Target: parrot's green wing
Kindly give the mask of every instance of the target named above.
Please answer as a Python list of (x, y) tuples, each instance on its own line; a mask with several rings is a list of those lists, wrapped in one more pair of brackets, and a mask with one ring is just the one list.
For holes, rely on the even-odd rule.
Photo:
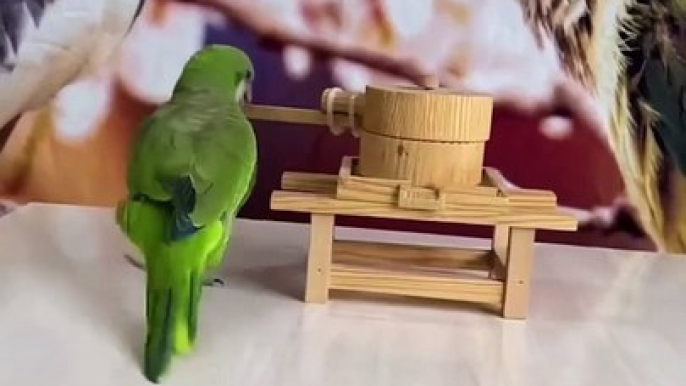
[[(193, 148), (196, 160), (187, 183), (192, 185), (193, 191), (189, 197), (195, 203), (188, 215), (195, 226), (203, 226), (218, 219), (219, 214), (227, 212), (234, 216), (249, 194), (251, 181), (253, 181), (256, 161), (255, 138), (249, 122), (243, 116), (227, 114), (220, 119), (213, 120), (211, 129), (204, 130), (201, 134), (193, 137)], [(211, 132), (218, 133), (216, 140)]]
[(250, 194), (250, 186), (254, 178), (256, 159), (256, 140), (249, 122), (238, 108), (210, 109), (197, 109), (197, 102), (187, 105), (170, 105), (152, 116), (144, 126), (141, 137), (135, 149), (129, 172), (129, 184), (131, 193), (144, 195), (154, 200), (171, 202), (174, 208), (174, 225), (170, 235), (173, 240), (182, 238), (226, 215), (233, 217)]
[(239, 205), (239, 209), (243, 207), (249, 198), (253, 191), (256, 184), (257, 174), (257, 168), (255, 167), (252, 174), (249, 182), (248, 189), (243, 199)]

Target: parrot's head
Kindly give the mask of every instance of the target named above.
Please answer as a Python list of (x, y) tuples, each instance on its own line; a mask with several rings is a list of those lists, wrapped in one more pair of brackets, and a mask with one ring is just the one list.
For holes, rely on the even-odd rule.
[(254, 68), (252, 62), (246, 53), (235, 47), (224, 45), (209, 45), (196, 53), (188, 60), (176, 85), (174, 93), (186, 89), (211, 89), (229, 96), (239, 103), (250, 103), (252, 96), (252, 83), (254, 79)]

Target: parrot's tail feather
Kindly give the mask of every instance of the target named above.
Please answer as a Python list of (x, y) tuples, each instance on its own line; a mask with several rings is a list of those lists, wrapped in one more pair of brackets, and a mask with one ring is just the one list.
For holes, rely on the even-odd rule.
[(155, 383), (159, 382), (160, 378), (165, 372), (171, 362), (173, 356), (174, 350), (173, 334), (175, 322), (175, 308), (173, 292), (170, 288), (165, 290), (149, 290), (147, 295), (148, 303), (147, 307), (149, 316), (148, 325), (148, 334), (145, 349), (144, 374), (148, 380)]
[(189, 304), (188, 327), (188, 338), (192, 346), (195, 342), (197, 333), (198, 321), (198, 314), (200, 301), (202, 294), (204, 283), (203, 276), (197, 272), (191, 275)]
[(145, 364), (144, 373), (151, 382), (158, 382), (169, 366), (175, 354), (185, 354), (191, 352), (194, 346), (197, 326), (198, 307), (203, 286), (202, 276), (194, 273), (179, 288), (172, 288), (158, 289), (148, 288), (147, 295), (148, 334), (145, 349)]

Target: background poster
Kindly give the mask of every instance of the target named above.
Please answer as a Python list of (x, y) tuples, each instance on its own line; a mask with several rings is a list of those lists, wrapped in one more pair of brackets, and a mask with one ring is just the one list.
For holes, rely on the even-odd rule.
[[(572, 0), (565, 2), (514, 0), (206, 0), (190, 1), (148, 0), (142, 15), (109, 67), (64, 89), (51, 106), (24, 115), (0, 158), (0, 196), (17, 202), (40, 201), (112, 206), (125, 194), (124, 176), (129, 146), (141, 120), (168, 97), (185, 60), (203, 45), (214, 43), (232, 44), (246, 50), (256, 64), (255, 103), (317, 108), (324, 88), (334, 86), (360, 91), (369, 83), (404, 83), (419, 70), (438, 74), (445, 87), (493, 93), (502, 104), (496, 109), (491, 139), (487, 146), (486, 165), (498, 168), (512, 183), (524, 187), (554, 190), (561, 205), (581, 220), (579, 233), (542, 233), (537, 240), (634, 249), (656, 249), (635, 212), (644, 203), (628, 200), (617, 160), (619, 156), (609, 143), (610, 133), (583, 124), (583, 112), (574, 110), (591, 101), (600, 114), (611, 115), (615, 105), (600, 97), (577, 93), (577, 100), (559, 100), (559, 79), (573, 79), (576, 86), (590, 88), (607, 86), (601, 83), (622, 70), (605, 45), (618, 47), (619, 15), (629, 2), (622, 0)], [(278, 188), (283, 170), (337, 172), (341, 156), (356, 153), (356, 140), (349, 136), (333, 137), (326, 128), (256, 122), (260, 150), (259, 179), (253, 196), (242, 212), (241, 217), (304, 221), (305, 216), (268, 210), (271, 191)], [(461, 226), (347, 219), (343, 224), (455, 234), (485, 235), (488, 230)], [(539, 33), (548, 22), (567, 35), (551, 40)], [(595, 22), (593, 31), (588, 30), (589, 19)]]

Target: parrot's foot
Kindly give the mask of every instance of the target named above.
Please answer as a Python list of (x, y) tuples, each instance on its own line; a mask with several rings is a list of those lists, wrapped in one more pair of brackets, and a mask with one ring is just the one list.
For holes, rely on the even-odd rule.
[(206, 278), (204, 282), (204, 286), (213, 287), (224, 287), (225, 283), (222, 279), (209, 277), (210, 278)]

